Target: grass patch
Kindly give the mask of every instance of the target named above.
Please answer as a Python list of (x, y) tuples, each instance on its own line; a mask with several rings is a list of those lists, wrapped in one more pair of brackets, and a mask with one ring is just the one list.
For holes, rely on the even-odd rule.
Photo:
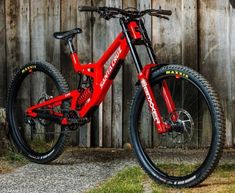
[(18, 167), (22, 166), (28, 163), (28, 160), (21, 155), (21, 154), (13, 152), (7, 152), (4, 156), (0, 157), (0, 174), (4, 174), (5, 173), (11, 172)]
[(102, 185), (99, 187), (95, 189), (90, 191), (89, 193), (117, 193), (121, 192), (136, 193), (142, 193), (143, 191), (143, 186), (140, 184), (142, 183), (144, 174), (143, 171), (138, 168), (140, 167), (131, 167), (133, 168), (129, 168), (125, 169), (117, 174), (117, 175), (110, 179)]
[[(203, 192), (210, 193), (235, 193), (235, 165), (226, 164), (218, 167), (217, 168), (210, 177), (206, 179), (203, 183), (194, 188), (182, 189), (177, 189), (165, 186), (166, 185), (161, 185), (153, 181), (145, 174), (141, 168), (136, 166), (127, 168), (123, 170), (96, 188), (90, 191), (89, 193), (135, 193), (142, 193), (146, 192), (157, 193), (205, 193)], [(182, 166), (182, 171), (187, 171), (189, 166)], [(168, 167), (165, 164), (164, 167)]]

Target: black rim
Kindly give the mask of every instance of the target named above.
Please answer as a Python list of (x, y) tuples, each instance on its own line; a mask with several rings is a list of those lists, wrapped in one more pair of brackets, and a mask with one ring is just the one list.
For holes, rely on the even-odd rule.
[[(29, 147), (22, 137), (20, 133), (19, 129), (17, 129), (16, 119), (14, 113), (14, 107), (16, 103), (16, 99), (19, 92), (21, 86), (23, 82), (30, 73), (21, 73), (21, 71), (19, 71), (18, 75), (14, 81), (11, 94), (8, 102), (8, 106), (9, 120), (12, 132), (12, 136), (14, 136), (18, 143), (17, 145), (19, 146), (23, 153), (32, 158), (41, 159), (46, 157), (50, 155), (56, 151), (61, 142), (64, 138), (64, 135), (65, 127), (61, 127), (61, 131), (59, 136), (55, 144), (50, 149), (45, 152), (41, 153), (35, 151)], [(53, 76), (45, 70), (37, 65), (37, 69), (34, 70), (34, 72), (41, 72), (46, 74), (52, 81), (56, 86), (57, 90), (61, 93), (62, 92), (60, 87)]]
[[(166, 173), (162, 171), (155, 165), (146, 152), (146, 151), (142, 146), (139, 131), (135, 132), (137, 143), (138, 148), (140, 151), (142, 161), (147, 162), (147, 166), (145, 164), (144, 167), (150, 167), (147, 169), (149, 170), (153, 173), (153, 177), (154, 176), (156, 172), (161, 178), (174, 181), (176, 180), (178, 181), (183, 180), (187, 178), (190, 178), (196, 175), (201, 175), (203, 174), (202, 170), (209, 167), (208, 163), (208, 159), (211, 159), (211, 153), (213, 149), (213, 144), (215, 144), (215, 138), (216, 134), (215, 123), (212, 123), (212, 130), (211, 141), (209, 149), (207, 155), (202, 163), (196, 170), (191, 173), (187, 175), (178, 177), (174, 176), (171, 176)], [(205, 100), (207, 107), (210, 113), (211, 118), (211, 122), (215, 119), (212, 108), (210, 102), (207, 98), (203, 90), (204, 89), (201, 89), (199, 85), (189, 78), (190, 79), (186, 79), (182, 77), (182, 79), (189, 81), (202, 95), (204, 100)], [(140, 103), (138, 106), (139, 108), (134, 112), (139, 112), (137, 115), (138, 119), (140, 116), (140, 111), (137, 110), (141, 109), (142, 110), (145, 99), (143, 91), (139, 96), (141, 98)], [(168, 77), (174, 77), (168, 75), (168, 76), (164, 74), (165, 75), (160, 74), (154, 81), (158, 81), (164, 79)], [(133, 122), (134, 126), (133, 128), (137, 128), (137, 124)]]

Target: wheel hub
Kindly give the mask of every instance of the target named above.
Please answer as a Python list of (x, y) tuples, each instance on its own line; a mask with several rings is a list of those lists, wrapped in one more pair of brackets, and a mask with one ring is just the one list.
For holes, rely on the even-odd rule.
[[(171, 130), (166, 134), (173, 143), (182, 144), (190, 142), (192, 138), (194, 129), (194, 122), (191, 115), (185, 110), (183, 109), (179, 109), (174, 112), (170, 114), (168, 121), (169, 122), (171, 126)], [(176, 116), (178, 117), (176, 121), (173, 121), (171, 117), (174, 115), (178, 115)]]

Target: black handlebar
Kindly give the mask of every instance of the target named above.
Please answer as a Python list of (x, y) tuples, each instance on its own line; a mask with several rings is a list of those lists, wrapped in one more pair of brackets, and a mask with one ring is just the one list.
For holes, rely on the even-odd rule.
[(101, 16), (102, 17), (108, 20), (109, 19), (117, 17), (117, 15), (122, 15), (126, 17), (133, 18), (138, 18), (142, 17), (147, 14), (151, 16), (155, 16), (160, 18), (169, 19), (169, 18), (165, 16), (169, 16), (172, 15), (172, 11), (170, 10), (162, 10), (161, 8), (157, 10), (155, 9), (149, 9), (142, 11), (126, 9), (123, 9), (111, 7), (101, 7), (85, 6), (81, 6), (80, 8), (79, 6), (79, 11), (84, 12), (86, 11), (91, 12), (98, 12)]
[(79, 11), (82, 12), (88, 11), (89, 12), (97, 12), (98, 10), (98, 8), (97, 7), (87, 6), (81, 6), (80, 8), (79, 6)]

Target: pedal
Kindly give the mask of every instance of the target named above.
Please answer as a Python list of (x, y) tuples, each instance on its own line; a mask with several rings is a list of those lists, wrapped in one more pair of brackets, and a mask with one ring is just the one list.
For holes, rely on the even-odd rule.
[(69, 123), (72, 124), (78, 124), (79, 116), (76, 111), (69, 111), (67, 116), (68, 120)]

